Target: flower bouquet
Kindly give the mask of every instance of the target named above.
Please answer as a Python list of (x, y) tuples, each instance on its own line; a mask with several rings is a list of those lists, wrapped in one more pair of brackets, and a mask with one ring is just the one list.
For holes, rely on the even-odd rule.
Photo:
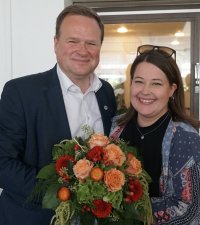
[(59, 144), (55, 144), (52, 150), (53, 159), (52, 163), (42, 168), (37, 175), (38, 180), (32, 194), (42, 196), (42, 207), (55, 210), (55, 214), (51, 220), (51, 224), (60, 225), (68, 225), (73, 220), (78, 218), (80, 225), (87, 225), (102, 224), (106, 225), (110, 224), (125, 225), (145, 224), (150, 225), (153, 220), (150, 199), (148, 193), (148, 182), (150, 182), (150, 178), (146, 172), (142, 169), (141, 161), (138, 159), (136, 149), (127, 145), (123, 140), (113, 140), (101, 134), (93, 134), (85, 140), (79, 138), (75, 138), (71, 140), (62, 140)]

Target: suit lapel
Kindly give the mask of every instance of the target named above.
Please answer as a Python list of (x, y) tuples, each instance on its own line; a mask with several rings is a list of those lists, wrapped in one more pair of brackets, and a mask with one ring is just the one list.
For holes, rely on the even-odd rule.
[(58, 130), (58, 135), (64, 138), (72, 139), (71, 138), (71, 134), (68, 120), (65, 108), (63, 97), (59, 81), (56, 70), (56, 65), (47, 76), (48, 76), (47, 93), (47, 101), (50, 109), (50, 113), (52, 114), (54, 119), (57, 124)]
[(109, 135), (111, 124), (111, 120), (110, 105), (106, 96), (105, 93), (104, 87), (102, 86), (96, 93), (97, 100), (101, 114), (104, 128), (104, 131), (105, 135)]

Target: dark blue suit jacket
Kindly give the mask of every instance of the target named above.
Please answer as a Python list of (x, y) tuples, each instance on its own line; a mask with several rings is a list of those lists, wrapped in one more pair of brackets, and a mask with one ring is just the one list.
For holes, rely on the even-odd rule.
[[(46, 72), (18, 78), (7, 82), (2, 93), (0, 104), (0, 188), (4, 189), (0, 197), (0, 225), (49, 225), (53, 212), (52, 210), (44, 209), (37, 205), (26, 203), (27, 196), (29, 196), (35, 181), (36, 174), (41, 167), (51, 162), (52, 157), (51, 152), (52, 146), (64, 139), (71, 139), (71, 135), (68, 121), (65, 109), (62, 93), (55, 66), (54, 68)], [(96, 93), (97, 100), (102, 117), (105, 134), (108, 135), (111, 127), (111, 118), (115, 115), (116, 105), (113, 89), (110, 84), (102, 80), (103, 85)]]

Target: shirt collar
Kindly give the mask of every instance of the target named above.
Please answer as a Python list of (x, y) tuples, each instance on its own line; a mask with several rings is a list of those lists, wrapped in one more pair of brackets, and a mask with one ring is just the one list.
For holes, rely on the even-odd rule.
[[(75, 88), (76, 87), (80, 88), (72, 82), (64, 72), (63, 74), (63, 72), (58, 64), (57, 65), (57, 72), (58, 76), (61, 86), (62, 89), (66, 91), (67, 91), (71, 88)], [(91, 74), (90, 79), (90, 84), (91, 84), (88, 90), (87, 91), (87, 92), (92, 91), (96, 92), (101, 88), (102, 84), (102, 83), (98, 77), (94, 74)]]

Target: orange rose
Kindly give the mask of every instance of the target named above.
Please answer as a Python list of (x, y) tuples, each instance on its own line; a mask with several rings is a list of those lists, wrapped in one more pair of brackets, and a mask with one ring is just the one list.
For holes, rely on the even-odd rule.
[(107, 137), (102, 134), (96, 134), (98, 133), (94, 134), (93, 134), (90, 139), (89, 142), (90, 148), (92, 148), (96, 146), (100, 146), (103, 147), (109, 144), (109, 140), (108, 137)]
[(104, 181), (106, 185), (107, 186), (109, 191), (114, 192), (121, 190), (123, 185), (125, 184), (125, 178), (124, 174), (120, 171), (114, 168), (113, 169), (106, 171), (104, 177)]
[(131, 153), (128, 153), (127, 158), (128, 156), (127, 162), (128, 168), (127, 166), (126, 172), (132, 175), (136, 175), (136, 176), (140, 174), (142, 170), (141, 162)]
[(104, 150), (104, 155), (103, 160), (105, 164), (118, 166), (122, 166), (122, 165), (126, 159), (125, 154), (123, 152), (117, 145), (113, 144), (110, 144), (106, 146)]
[(79, 180), (83, 180), (87, 178), (88, 177), (93, 166), (93, 163), (85, 158), (84, 158), (80, 160), (74, 165), (73, 170), (75, 175)]

